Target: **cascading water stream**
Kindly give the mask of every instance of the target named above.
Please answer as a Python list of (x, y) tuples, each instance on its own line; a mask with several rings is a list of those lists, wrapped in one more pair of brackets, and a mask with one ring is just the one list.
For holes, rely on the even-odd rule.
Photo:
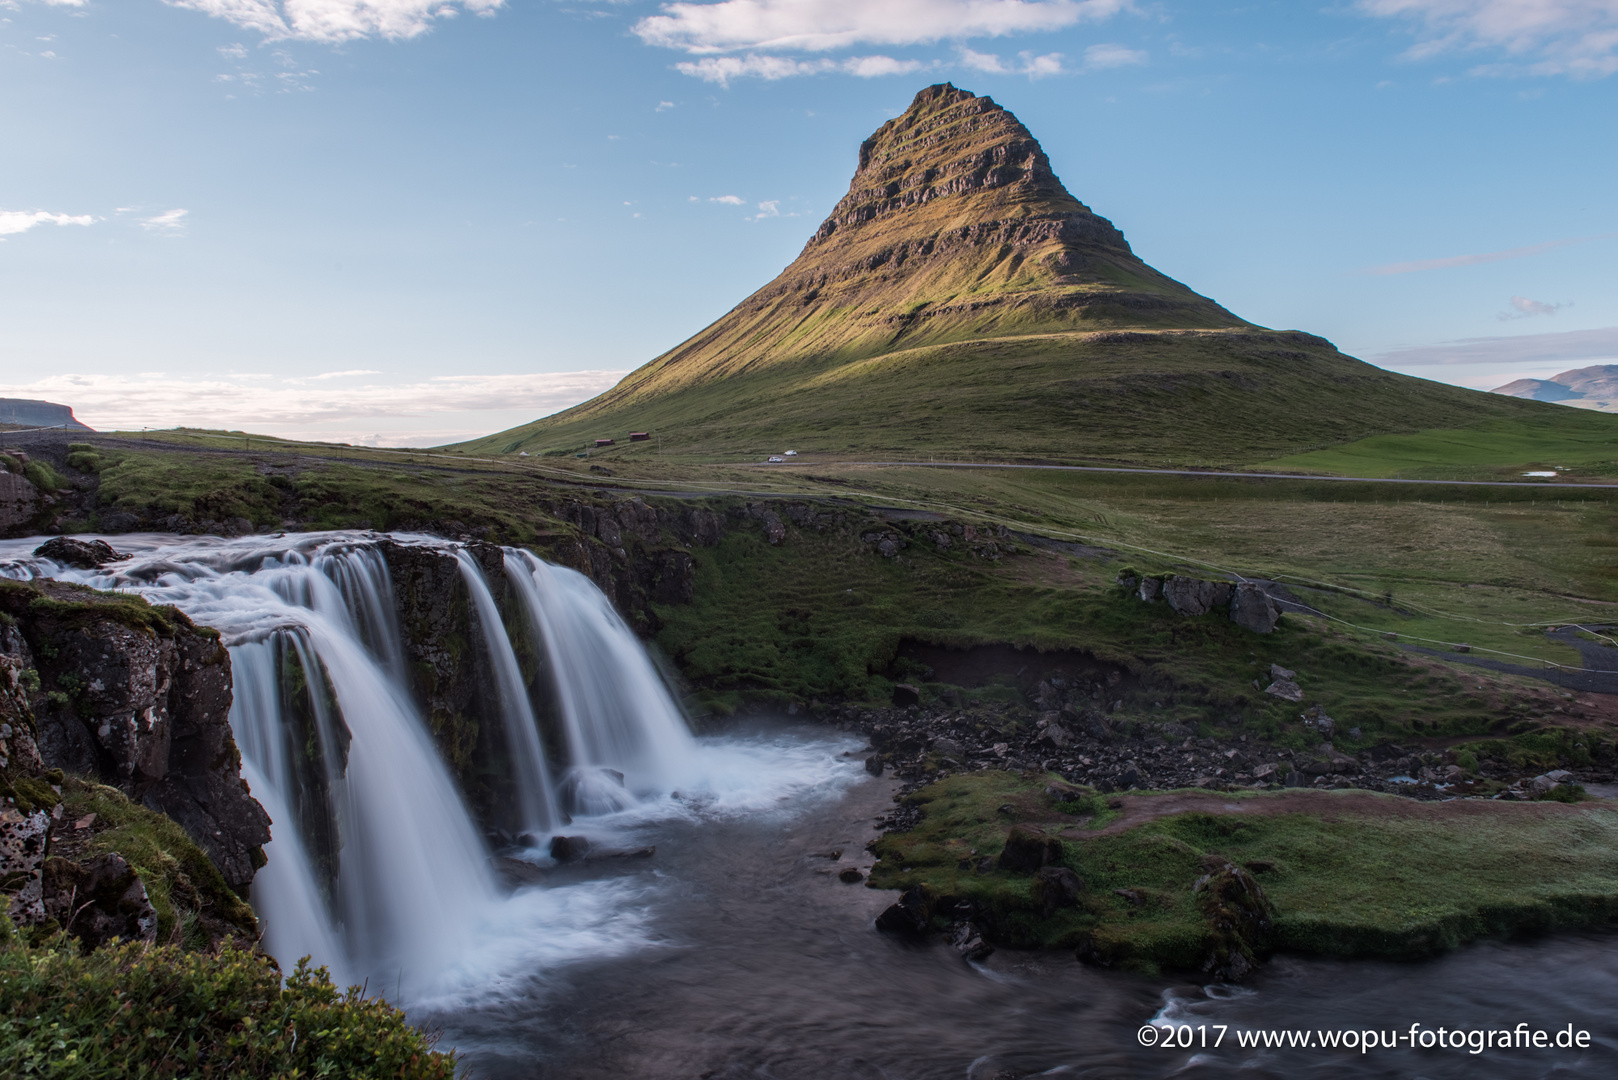
[[(307, 953), (346, 979), (374, 973), (413, 979), (444, 969), (466, 948), (476, 915), (498, 901), (487, 850), (408, 693), (385, 563), (372, 543), (318, 536), (237, 540), (160, 538), (129, 563), (104, 571), (76, 571), (37, 560), (9, 564), (9, 576), (53, 576), (105, 589), (127, 589), (181, 608), (200, 623), (219, 629), (232, 655), (235, 690), (230, 720), (244, 759), (244, 775), (272, 817), (271, 860), (255, 882), (254, 899), (273, 952), (286, 964)], [(318, 812), (330, 816), (335, 872), (325, 882), (306, 840)], [(302, 670), (304, 705), (314, 730), (304, 730), (289, 709), (283, 660)]]
[(549, 832), (560, 819), (535, 715), (520, 668), (499, 610), (480, 567), (465, 549), (457, 549), (456, 553), (462, 576), (468, 588), (496, 678), (506, 739), (517, 783), (516, 790), (523, 828), (536, 832)]
[(564, 785), (570, 806), (580, 813), (603, 813), (625, 808), (631, 794), (643, 796), (693, 782), (696, 774), (695, 743), (679, 709), (645, 650), (600, 591), (583, 574), (547, 563), (521, 549), (506, 549), (505, 567), (536, 637), (543, 642), (551, 665), (572, 765)]
[[(657, 879), (647, 875), (505, 892), (494, 880), (488, 848), (415, 702), (384, 544), (431, 548), (455, 558), (491, 673), (506, 751), (476, 767), (507, 770), (516, 813), (541, 835), (569, 820), (609, 848), (657, 821), (773, 811), (792, 793), (825, 791), (848, 771), (817, 751), (750, 739), (698, 743), (641, 643), (588, 578), (517, 549), (503, 549), (504, 571), (518, 609), (504, 613), (480, 565), (463, 547), (432, 538), (335, 533), (241, 538), (122, 536), (111, 539), (134, 558), (99, 571), (73, 569), (27, 554), (35, 542), (0, 542), (0, 577), (48, 577), (141, 594), (220, 631), (233, 660), (234, 697), (230, 720), (243, 760), (243, 775), (272, 818), (272, 838), (252, 890), (268, 949), (288, 968), (304, 954), (329, 967), (340, 984), (370, 979), (406, 1002), (444, 1001), (446, 995), (500, 993), (501, 980), (585, 956), (604, 957), (649, 944), (641, 898)], [(505, 620), (522, 619), (529, 639), (543, 652), (543, 679), (526, 679)], [(541, 848), (501, 852), (548, 866)], [(560, 730), (544, 731), (536, 718), (554, 718)], [(555, 696), (538, 709), (529, 693)]]

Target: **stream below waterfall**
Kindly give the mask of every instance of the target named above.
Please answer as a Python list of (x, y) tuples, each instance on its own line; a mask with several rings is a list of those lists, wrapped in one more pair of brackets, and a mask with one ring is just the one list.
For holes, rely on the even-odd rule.
[[(252, 898), (265, 927), (265, 945), (286, 967), (304, 954), (406, 1006), (413, 1020), (439, 1030), (481, 1080), (528, 1078), (741, 1080), (1215, 1076), (1606, 1077), (1615, 1072), (1618, 936), (1581, 934), (1482, 943), (1419, 965), (1277, 958), (1242, 988), (1138, 977), (1082, 966), (1069, 955), (1002, 952), (970, 964), (942, 943), (908, 944), (875, 932), (872, 919), (894, 896), (840, 880), (838, 870), (869, 869), (873, 822), (887, 813), (897, 783), (865, 774), (858, 739), (777, 719), (694, 737), (645, 651), (587, 578), (510, 548), (480, 562), (461, 546), (427, 537), (393, 538), (443, 555), (460, 577), (489, 674), (488, 712), (511, 796), (503, 812), (535, 837), (583, 836), (608, 857), (563, 864), (475, 816), (413, 698), (382, 538), (357, 532), (241, 538), (107, 537), (134, 558), (99, 570), (75, 570), (29, 556), (37, 540), (0, 542), (0, 577), (46, 576), (138, 592), (220, 630), (236, 674), (231, 720), (250, 785), (275, 822)], [(1424, 1028), (1589, 1030), (1594, 1040), (1585, 1050), (1241, 1049), (1236, 1033), (1275, 1029), (1403, 1031)], [(1219, 1047), (1143, 1048), (1136, 1031), (1150, 1022), (1227, 1030)], [(535, 882), (513, 889), (492, 871), (491, 855), (523, 862)]]

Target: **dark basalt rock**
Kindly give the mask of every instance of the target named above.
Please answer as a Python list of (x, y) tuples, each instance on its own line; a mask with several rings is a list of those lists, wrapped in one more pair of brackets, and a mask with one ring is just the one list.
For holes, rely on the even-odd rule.
[(172, 609), (151, 609), (122, 598), (46, 581), (37, 588), (11, 584), (0, 590), (0, 608), (16, 619), (16, 629), (0, 646), (9, 651), (9, 669), (36, 669), (39, 682), (28, 708), (40, 765), (92, 777), (176, 821), (208, 855), (231, 887), (244, 894), (264, 857), (262, 846), (270, 840), (269, 819), (241, 777), (241, 760), (228, 723), (232, 694), (230, 657), (214, 633), (197, 629)]
[(115, 937), (128, 941), (155, 942), (158, 919), (144, 886), (132, 867), (118, 853), (110, 853), (77, 865), (62, 859), (52, 859), (47, 863), (48, 892), (57, 902), (47, 906), (47, 913), (86, 947), (95, 947)]
[(22, 475), (0, 469), (0, 534), (23, 528), (33, 521), (40, 508), (49, 498)]
[(1244, 581), (1236, 586), (1230, 602), (1230, 619), (1241, 627), (1256, 633), (1269, 633), (1273, 631), (1280, 615), (1279, 608), (1261, 586)]
[(584, 859), (591, 851), (591, 843), (587, 838), (580, 836), (569, 837), (560, 835), (552, 838), (549, 848), (550, 856), (559, 862), (570, 862)]
[(1085, 889), (1084, 883), (1077, 873), (1067, 867), (1046, 865), (1037, 871), (1032, 892), (1034, 900), (1041, 905), (1047, 918), (1061, 908), (1076, 906)]
[(876, 928), (881, 931), (907, 937), (920, 937), (930, 929), (934, 899), (929, 888), (918, 884), (905, 891), (897, 901), (882, 912), (875, 921)]
[(1273, 928), (1274, 911), (1261, 886), (1247, 870), (1225, 862), (1197, 881), (1193, 888), (1211, 933), (1211, 944), (1202, 970), (1217, 978), (1238, 981), (1253, 970), (1268, 950)]
[(105, 565), (127, 559), (129, 555), (115, 550), (107, 542), (100, 540), (86, 541), (60, 535), (48, 541), (33, 550), (33, 556), (50, 559), (61, 564), (82, 569), (98, 569)]
[(1005, 846), (998, 860), (999, 870), (1015, 873), (1032, 874), (1045, 867), (1060, 863), (1062, 856), (1061, 841), (1034, 826), (1023, 824), (1013, 825), (1008, 834)]

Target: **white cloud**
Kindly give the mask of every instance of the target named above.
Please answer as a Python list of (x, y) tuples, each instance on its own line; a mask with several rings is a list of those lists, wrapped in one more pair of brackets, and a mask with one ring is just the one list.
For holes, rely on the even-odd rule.
[(143, 228), (148, 230), (169, 233), (177, 233), (184, 230), (184, 224), (183, 219), (188, 215), (189, 211), (185, 209), (173, 209), (150, 218), (143, 219), (140, 223)]
[(1498, 316), (1501, 321), (1507, 321), (1538, 316), (1552, 316), (1558, 311), (1573, 305), (1568, 303), (1552, 304), (1515, 295), (1510, 298), (1512, 310), (1502, 313)]
[(836, 67), (831, 61), (806, 62), (775, 56), (750, 55), (743, 57), (708, 57), (698, 61), (676, 63), (675, 68), (683, 74), (725, 86), (733, 79), (746, 77), (759, 78), (770, 81), (796, 76), (820, 73)]
[(843, 63), (841, 70), (857, 77), (870, 78), (913, 73), (925, 66), (920, 61), (895, 59), (884, 55), (872, 55), (849, 59)]
[(676, 108), (676, 103), (669, 101), (659, 101), (659, 102), (653, 111), (660, 112), (670, 110)]
[(739, 206), (744, 204), (744, 200), (738, 196), (732, 195), (724, 195), (717, 197), (712, 197), (707, 201), (717, 203)]
[(776, 217), (780, 216), (779, 200), (769, 200), (758, 203), (758, 212), (754, 217), (755, 220), (762, 218)]
[(1017, 62), (1009, 64), (996, 54), (981, 53), (962, 46), (959, 50), (959, 59), (962, 64), (975, 70), (998, 74), (1019, 74), (1034, 78), (1062, 74), (1065, 69), (1063, 65), (1064, 56), (1060, 52), (1035, 56), (1030, 50), (1019, 53)]
[(1376, 365), (1395, 369), (1459, 365), (1560, 365), (1564, 368), (1618, 357), (1618, 326), (1588, 330), (1498, 337), (1469, 338), (1437, 344), (1400, 348), (1369, 358)]
[(337, 378), (343, 378), (384, 374), (380, 371), (372, 369), (352, 369), (341, 371), (327, 372), (309, 377), (313, 380), (323, 380)]
[(1400, 20), (1415, 26), (1418, 39), (1407, 55), (1416, 60), (1452, 51), (1499, 51), (1511, 58), (1507, 63), (1486, 65), (1475, 70), (1480, 74), (1568, 75), (1578, 78), (1599, 78), (1618, 72), (1618, 0), (1358, 0), (1356, 7), (1367, 15)]
[(1002, 59), (996, 54), (978, 52), (964, 46), (959, 49), (959, 58), (961, 63), (972, 69), (995, 74), (1004, 73), (1008, 71)]
[(239, 43), (219, 47), (216, 50), (221, 56), (232, 59), (241, 59), (247, 57), (247, 49)]
[(1083, 21), (1100, 21), (1131, 7), (1131, 0), (881, 0), (721, 0), (715, 3), (665, 3), (662, 14), (641, 19), (632, 29), (647, 43), (697, 54), (723, 53), (757, 49), (822, 51), (870, 44), (902, 45), (1063, 29)]
[(1453, 256), (1389, 264), (1368, 268), (1361, 272), (1373, 275), (1384, 276), (1510, 260), (1535, 255), (1562, 247), (1611, 238), (1618, 235), (1613, 233), (1595, 235), (1547, 242), (1493, 252)]
[(1143, 51), (1130, 49), (1124, 46), (1116, 44), (1105, 43), (1090, 46), (1085, 51), (1085, 69), (1090, 70), (1102, 70), (1146, 64), (1149, 55)]
[(361, 38), (378, 37), (393, 40), (413, 38), (429, 30), (437, 19), (452, 18), (461, 10), (480, 15), (492, 15), (506, 0), (164, 0), (174, 6), (199, 11), (256, 32), (271, 40), (299, 39), (324, 43), (337, 43)]
[(40, 224), (71, 225), (89, 226), (95, 219), (89, 215), (71, 215), (41, 211), (28, 212), (18, 211), (0, 211), (0, 236), (21, 234)]
[[(593, 370), (519, 375), (460, 375), (401, 382), (367, 379), (348, 384), (299, 379), (247, 374), (196, 378), (178, 375), (62, 374), (26, 383), (0, 383), (0, 395), (50, 400), (72, 405), (78, 418), (101, 431), (186, 426), (245, 431), (287, 437), (398, 445), (431, 445), (504, 429), (571, 406), (602, 392), (622, 378), (624, 371)], [(327, 375), (361, 375), (358, 371)]]
[(900, 60), (882, 55), (860, 56), (838, 61), (829, 59), (797, 60), (787, 57), (750, 54), (742, 57), (705, 57), (701, 60), (676, 63), (675, 68), (683, 74), (727, 86), (731, 79), (749, 77), (771, 81), (792, 77), (837, 72), (868, 78), (911, 73), (927, 66), (917, 60)]

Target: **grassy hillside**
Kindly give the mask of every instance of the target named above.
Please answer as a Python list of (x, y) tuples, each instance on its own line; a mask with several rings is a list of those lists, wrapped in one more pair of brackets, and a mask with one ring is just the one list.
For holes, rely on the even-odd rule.
[[(624, 440), (632, 429), (656, 432), (660, 454), (690, 461), (764, 456), (790, 448), (819, 455), (1050, 461), (1222, 467), (1244, 466), (1388, 433), (1464, 427), (1490, 421), (1585, 428), (1618, 454), (1618, 420), (1414, 379), (1352, 360), (1310, 334), (1231, 330), (1041, 334), (913, 348), (850, 362), (824, 357), (782, 362), (622, 407), (588, 406), (459, 447), (469, 453), (570, 455), (604, 436)], [(653, 446), (611, 450), (613, 458), (650, 455)]]
[[(792, 449), (847, 456), (954, 457), (1182, 465), (1248, 465), (1375, 437), (1489, 424), (1570, 425), (1618, 446), (1618, 421), (1393, 374), (1344, 356), (1320, 337), (1254, 326), (1138, 259), (1120, 232), (1066, 191), (1028, 129), (993, 102), (943, 84), (921, 92), (909, 110), (862, 143), (851, 188), (785, 271), (702, 332), (647, 364), (599, 397), (557, 415), (458, 446), (465, 453), (569, 456), (603, 439), (649, 430), (663, 459), (733, 461)], [(645, 447), (612, 453), (645, 456)]]

